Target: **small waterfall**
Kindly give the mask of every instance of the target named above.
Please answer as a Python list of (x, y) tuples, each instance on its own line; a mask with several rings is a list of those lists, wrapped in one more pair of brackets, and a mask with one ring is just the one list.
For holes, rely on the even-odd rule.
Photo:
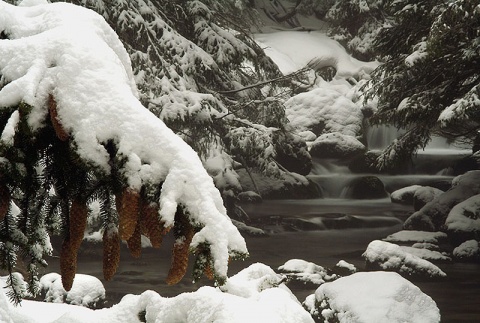
[(378, 125), (372, 126), (367, 128), (366, 134), (366, 138), (367, 148), (370, 150), (381, 150), (385, 148), (389, 145), (400, 135), (405, 131), (399, 130), (393, 126), (389, 125)]

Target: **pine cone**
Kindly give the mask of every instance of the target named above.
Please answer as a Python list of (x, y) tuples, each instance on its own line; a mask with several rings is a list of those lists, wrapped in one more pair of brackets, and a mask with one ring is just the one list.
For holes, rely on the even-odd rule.
[(120, 260), (120, 240), (119, 236), (118, 231), (111, 231), (105, 230), (103, 236), (103, 270), (104, 278), (108, 281), (112, 279), (118, 267)]
[(135, 230), (133, 234), (127, 241), (127, 245), (130, 251), (131, 255), (135, 258), (139, 258), (141, 255), (142, 248), (141, 241), (141, 236), (140, 223), (138, 222)]
[(61, 277), (63, 286), (66, 291), (70, 291), (72, 287), (74, 278), (76, 273), (77, 265), (77, 252), (73, 249), (69, 239), (65, 239), (62, 246), (60, 257), (60, 265)]
[(83, 240), (84, 234), (86, 228), (88, 212), (88, 208), (85, 202), (81, 201), (79, 198), (75, 198), (72, 203), (70, 210), (70, 228), (69, 226), (71, 246), (77, 252)]
[(168, 285), (173, 285), (179, 282), (184, 276), (188, 266), (189, 247), (195, 233), (194, 229), (185, 215), (182, 211), (177, 211), (175, 218), (174, 232), (176, 239), (172, 252), (172, 262), (166, 281)]
[(125, 188), (121, 195), (117, 196), (117, 211), (119, 215), (119, 233), (121, 239), (127, 241), (133, 234), (137, 225), (139, 214), (139, 206), (140, 196), (138, 192), (133, 190), (129, 188)]
[(50, 94), (48, 100), (48, 106), (52, 125), (57, 136), (61, 141), (66, 141), (69, 139), (69, 135), (66, 131), (61, 124), (58, 119), (57, 104), (53, 96), (53, 95)]
[(206, 263), (204, 271), (204, 275), (210, 280), (214, 280), (214, 270), (213, 270), (211, 265), (210, 258)]
[(11, 201), (10, 193), (8, 189), (5, 185), (0, 185), (0, 221), (2, 221), (5, 217), (10, 207), (10, 199)]
[(151, 243), (154, 248), (160, 248), (163, 240), (163, 236), (169, 232), (170, 228), (165, 228), (158, 218), (158, 205), (154, 204), (149, 204), (142, 200), (140, 211), (140, 221), (141, 233), (148, 238), (149, 238)]

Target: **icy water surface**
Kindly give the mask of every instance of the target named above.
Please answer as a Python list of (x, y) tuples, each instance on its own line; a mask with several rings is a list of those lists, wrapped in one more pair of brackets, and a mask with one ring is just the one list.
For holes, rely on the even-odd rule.
[[(261, 204), (244, 205), (245, 209), (250, 215), (252, 222), (264, 226), (271, 234), (263, 237), (245, 236), (251, 256), (245, 261), (235, 261), (231, 263), (229, 272), (231, 276), (254, 262), (262, 262), (275, 269), (290, 259), (298, 258), (313, 262), (324, 267), (332, 267), (341, 259), (353, 264), (361, 271), (364, 265), (361, 255), (372, 240), (381, 239), (401, 229), (402, 223), (411, 208), (390, 203), (389, 199), (364, 201), (354, 200), (318, 199), (308, 200), (265, 201)], [(123, 246), (119, 270), (111, 282), (104, 282), (108, 300), (106, 307), (116, 303), (127, 293), (139, 294), (148, 289), (154, 290), (163, 296), (174, 296), (180, 293), (194, 290), (210, 282), (205, 280), (193, 285), (191, 281), (191, 267), (182, 282), (174, 286), (168, 286), (164, 283), (170, 263), (170, 250), (173, 242), (171, 238), (165, 240), (161, 250), (146, 248), (140, 259), (135, 259), (130, 256), (127, 249)], [(438, 264), (449, 275), (446, 280), (413, 282), (436, 301), (442, 315), (442, 322), (480, 322), (480, 264)], [(93, 275), (102, 279), (102, 257), (101, 244), (84, 244), (80, 253), (78, 272)], [(289, 286), (297, 296), (300, 302), (315, 291), (315, 286), (295, 284)], [(58, 271), (58, 259), (52, 258), (48, 271)]]

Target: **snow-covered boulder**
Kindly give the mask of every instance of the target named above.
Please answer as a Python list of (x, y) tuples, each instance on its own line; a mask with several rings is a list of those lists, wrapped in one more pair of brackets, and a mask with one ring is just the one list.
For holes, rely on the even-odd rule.
[(327, 269), (314, 263), (299, 259), (290, 259), (283, 265), (278, 268), (279, 271), (286, 274), (290, 279), (296, 280), (304, 282), (309, 282), (314, 284), (319, 285), (327, 281), (331, 281), (337, 279), (338, 277), (337, 275), (329, 273)]
[(413, 205), (415, 211), (417, 211), (423, 207), (423, 206), (437, 197), (443, 193), (445, 193), (441, 190), (433, 187), (427, 186), (416, 185), (412, 185), (397, 190), (391, 193), (390, 197), (392, 202), (402, 204), (409, 205)]
[(443, 232), (433, 232), (423, 231), (407, 230), (403, 230), (392, 234), (383, 239), (384, 241), (404, 244), (407, 243), (428, 243), (436, 245), (443, 242), (447, 239), (447, 234)]
[(419, 188), (414, 192), (413, 199), (413, 206), (415, 211), (419, 210), (429, 202), (432, 201), (445, 192), (441, 190), (440, 189), (428, 186), (424, 186)]
[[(315, 293), (316, 310), (321, 322), (360, 323), (385, 322), (394, 323), (403, 323), (407, 322), (414, 323), (420, 322), (425, 323), (433, 323), (440, 322), (440, 312), (434, 300), (423, 292), (416, 286), (396, 273), (386, 272), (360, 272), (320, 286)], [(311, 305), (312, 298), (307, 299)]]
[(375, 240), (370, 243), (362, 256), (365, 258), (367, 270), (377, 270), (394, 271), (406, 276), (423, 277), (433, 278), (440, 277), (445, 277), (446, 275), (442, 270), (432, 263), (404, 250), (398, 245), (383, 241)]
[(451, 209), (456, 205), (472, 196), (480, 193), (480, 171), (471, 171), (459, 176), (455, 177), (452, 183), (452, 188), (440, 195), (435, 200), (428, 203), (421, 209), (410, 216), (404, 223), (404, 228), (410, 230), (438, 231), (445, 225), (445, 221)]
[(474, 261), (479, 261), (480, 259), (480, 245), (478, 241), (476, 240), (468, 240), (463, 243), (457, 247), (453, 250), (453, 256), (457, 259), (461, 260)]
[(405, 246), (400, 246), (401, 249), (407, 253), (411, 254), (425, 260), (432, 261), (451, 261), (451, 258), (447, 253), (434, 250), (432, 250), (425, 248), (417, 247), (411, 246), (413, 247)]
[(412, 185), (410, 186), (404, 187), (395, 191), (391, 193), (390, 197), (392, 202), (395, 203), (403, 204), (408, 205), (413, 205), (413, 197), (415, 193), (418, 189), (422, 187), (421, 185)]
[(241, 202), (252, 203), (260, 203), (262, 202), (262, 198), (258, 193), (251, 191), (246, 191), (238, 194), (238, 198)]
[(76, 274), (74, 280), (71, 290), (67, 292), (63, 287), (61, 276), (56, 273), (50, 273), (41, 277), (40, 282), (40, 287), (45, 296), (44, 298), (46, 302), (59, 303), (64, 303), (83, 306), (93, 308), (100, 304), (105, 298), (105, 289), (101, 281), (97, 278), (93, 276), (82, 274)]
[(310, 153), (313, 157), (322, 158), (350, 158), (363, 153), (366, 151), (366, 148), (359, 140), (352, 136), (343, 134), (338, 132), (328, 133), (320, 135), (315, 141), (311, 144)]
[(445, 222), (445, 225), (450, 235), (454, 235), (458, 238), (463, 235), (463, 241), (477, 237), (480, 233), (480, 194), (477, 194), (454, 206), (449, 213)]
[(304, 93), (298, 94), (285, 102), (286, 115), (289, 120), (291, 125), (299, 131), (313, 131), (317, 136), (326, 133), (339, 132), (343, 134), (355, 137), (360, 134), (362, 127), (363, 114), (360, 107), (356, 104), (348, 97), (347, 93), (351, 91), (351, 86), (348, 82), (339, 80), (331, 83), (326, 82), (322, 82), (320, 87)]

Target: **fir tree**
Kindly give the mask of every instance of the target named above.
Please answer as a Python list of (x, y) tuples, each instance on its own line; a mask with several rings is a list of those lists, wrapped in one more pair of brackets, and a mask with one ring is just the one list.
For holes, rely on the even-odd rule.
[(376, 42), (377, 48), (383, 55), (385, 62), (373, 74), (366, 93), (368, 99), (378, 98), (378, 110), (370, 121), (374, 123), (388, 123), (406, 129), (406, 133), (385, 150), (378, 162), (382, 168), (392, 164), (402, 162), (418, 149), (424, 147), (433, 135), (439, 135), (450, 139), (471, 142), (478, 136), (479, 123), (478, 119), (479, 103), (478, 97), (480, 57), (479, 45), (480, 9), (476, 1), (462, 0), (460, 1), (395, 1), (395, 23), (390, 27), (382, 29)]

